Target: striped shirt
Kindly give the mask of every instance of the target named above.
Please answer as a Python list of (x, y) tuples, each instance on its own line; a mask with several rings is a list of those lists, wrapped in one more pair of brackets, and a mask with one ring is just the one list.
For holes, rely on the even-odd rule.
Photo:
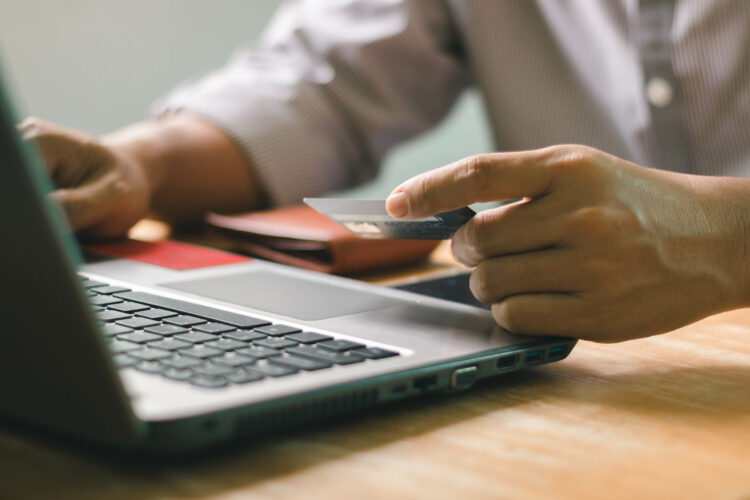
[(750, 170), (750, 2), (742, 0), (310, 0), (284, 4), (256, 45), (238, 51), (225, 67), (194, 82), (183, 84), (155, 106), (157, 114), (185, 110), (215, 123), (234, 138), (255, 168), (258, 178), (275, 204), (297, 203), (306, 196), (360, 183), (375, 176), (384, 153), (393, 145), (432, 126), (445, 116), (465, 88), (475, 87), (483, 97), (497, 150), (523, 150), (563, 143), (586, 144), (646, 166), (696, 174), (747, 177)]

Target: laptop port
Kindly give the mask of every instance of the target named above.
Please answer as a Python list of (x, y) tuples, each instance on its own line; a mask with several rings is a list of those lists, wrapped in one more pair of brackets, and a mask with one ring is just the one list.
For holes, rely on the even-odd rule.
[(430, 375), (428, 376), (424, 376), (414, 379), (413, 383), (413, 387), (421, 391), (425, 391), (430, 389), (437, 385), (437, 375)]
[(566, 346), (561, 345), (559, 346), (554, 346), (549, 349), (547, 358), (551, 361), (560, 359), (564, 357), (566, 352)]
[(502, 357), (497, 360), (497, 369), (504, 370), (509, 369), (513, 367), (517, 364), (518, 360), (518, 355), (514, 354), (515, 355), (511, 355)]
[(452, 373), (450, 378), (451, 386), (454, 389), (467, 388), (475, 382), (478, 376), (479, 370), (477, 365), (473, 365), (455, 369)]
[(401, 384), (401, 385), (396, 386), (391, 389), (391, 393), (396, 394), (403, 393), (407, 390), (407, 386), (405, 384)]
[(541, 362), (542, 358), (542, 351), (530, 351), (525, 354), (524, 359), (524, 364), (527, 365), (535, 364)]

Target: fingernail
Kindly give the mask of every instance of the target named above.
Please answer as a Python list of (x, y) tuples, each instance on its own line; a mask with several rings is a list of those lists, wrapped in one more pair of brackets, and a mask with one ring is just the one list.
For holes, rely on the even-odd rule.
[(409, 215), (409, 205), (405, 192), (397, 192), (391, 194), (386, 201), (386, 210), (394, 217), (403, 217)]

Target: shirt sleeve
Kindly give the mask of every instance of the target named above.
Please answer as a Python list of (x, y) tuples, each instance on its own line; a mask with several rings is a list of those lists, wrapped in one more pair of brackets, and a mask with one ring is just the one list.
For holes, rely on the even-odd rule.
[(300, 203), (300, 198), (356, 184), (374, 177), (384, 154), (390, 146), (421, 131), (440, 120), (447, 113), (468, 81), (455, 28), (442, 0), (309, 0), (286, 4), (277, 13), (257, 45), (237, 52), (225, 67), (194, 82), (183, 84), (153, 107), (157, 116), (184, 110), (208, 120), (227, 132), (239, 145), (273, 205)]

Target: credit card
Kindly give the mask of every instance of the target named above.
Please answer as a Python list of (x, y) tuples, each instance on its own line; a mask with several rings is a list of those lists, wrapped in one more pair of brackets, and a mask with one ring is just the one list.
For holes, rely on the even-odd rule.
[(372, 200), (325, 198), (305, 198), (304, 202), (319, 212), (340, 224), (353, 233), (364, 238), (428, 239), (435, 240), (450, 239), (456, 230), (474, 216), (476, 212), (468, 207), (442, 213), (422, 219), (412, 220), (405, 220), (395, 219), (388, 214), (385, 207), (385, 200)]

